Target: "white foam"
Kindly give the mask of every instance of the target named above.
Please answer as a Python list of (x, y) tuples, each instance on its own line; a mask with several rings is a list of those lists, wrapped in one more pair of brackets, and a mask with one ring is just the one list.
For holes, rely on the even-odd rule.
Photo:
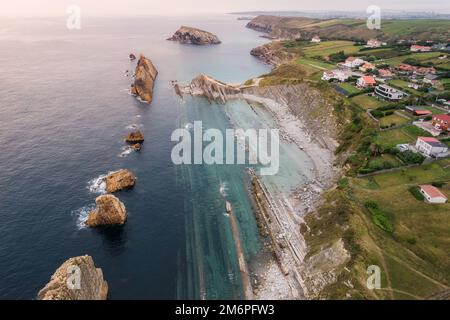
[(127, 128), (125, 129), (130, 130), (136, 130), (142, 128), (142, 124), (132, 124), (125, 127)]
[(92, 179), (93, 180), (88, 181), (88, 185), (87, 187), (91, 193), (104, 194), (106, 193), (106, 180), (107, 174), (103, 174), (105, 175), (101, 175), (96, 178)]
[(228, 188), (228, 183), (226, 182), (222, 182), (221, 181), (219, 190), (220, 194), (224, 197), (226, 197), (229, 195), (227, 194)]
[(79, 230), (81, 230), (87, 228), (86, 223), (89, 213), (95, 209), (95, 204), (90, 204), (88, 205), (83, 207), (76, 210), (72, 211), (72, 216), (74, 216), (76, 220), (76, 225)]
[(130, 154), (135, 151), (131, 146), (124, 146), (123, 148), (122, 146), (122, 151), (119, 155), (119, 157), (125, 157), (129, 155)]

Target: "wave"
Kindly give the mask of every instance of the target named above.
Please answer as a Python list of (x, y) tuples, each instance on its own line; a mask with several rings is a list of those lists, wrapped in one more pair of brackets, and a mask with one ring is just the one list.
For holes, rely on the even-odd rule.
[(130, 130), (136, 130), (141, 128), (144, 126), (141, 124), (131, 124), (125, 127), (127, 128), (125, 129)]
[(88, 185), (87, 187), (91, 193), (104, 194), (106, 194), (106, 177), (110, 174), (108, 173), (109, 174), (104, 174), (97, 177), (89, 181), (88, 180)]
[(90, 204), (88, 205), (83, 207), (76, 210), (72, 211), (72, 216), (74, 216), (76, 220), (76, 225), (79, 230), (85, 229), (87, 228), (86, 223), (89, 213), (95, 209), (95, 204)]
[(120, 149), (123, 151), (119, 154), (119, 157), (125, 157), (134, 152), (135, 150), (130, 146), (124, 146)]

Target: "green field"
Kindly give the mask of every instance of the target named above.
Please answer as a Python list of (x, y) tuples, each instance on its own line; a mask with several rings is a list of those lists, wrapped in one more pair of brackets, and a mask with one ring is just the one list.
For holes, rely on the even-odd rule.
[[(394, 228), (392, 236), (377, 226), (372, 220), (371, 213), (367, 211), (365, 217), (370, 239), (362, 236), (368, 246), (377, 246), (380, 250), (374, 251), (379, 253), (378, 261), (384, 270), (386, 278), (385, 288), (390, 283), (391, 288), (396, 289), (392, 293), (392, 298), (425, 298), (436, 292), (444, 290), (450, 284), (450, 258), (448, 251), (450, 240), (448, 233), (450, 226), (450, 204), (436, 205), (431, 205), (418, 200), (408, 191), (409, 187), (440, 181), (450, 182), (450, 159), (441, 161), (417, 167), (408, 168), (376, 175), (370, 178), (351, 179), (352, 193), (356, 201), (363, 204), (369, 201), (376, 203), (381, 210), (386, 213)], [(450, 198), (450, 185), (440, 188)]]
[(387, 64), (391, 66), (397, 66), (407, 59), (415, 59), (422, 62), (433, 59), (438, 57), (442, 54), (438, 52), (425, 52), (423, 53), (412, 53), (408, 55), (400, 56), (387, 59), (383, 61), (383, 64)]
[(386, 116), (380, 119), (379, 122), (381, 127), (394, 126), (395, 126), (411, 121), (409, 120), (396, 114), (391, 114), (393, 115)]
[(306, 58), (300, 58), (295, 61), (298, 63), (298, 64), (314, 68), (318, 70), (323, 70), (321, 71), (327, 70), (334, 69), (336, 66), (332, 64), (321, 61), (316, 59)]
[(421, 20), (384, 20), (382, 24), (382, 30), (385, 35), (396, 38), (401, 37), (408, 34), (431, 33), (438, 35), (448, 33), (450, 29), (450, 20), (438, 20), (425, 19)]
[(344, 51), (345, 54), (351, 54), (359, 52), (360, 47), (354, 45), (354, 42), (350, 41), (325, 41), (327, 42), (322, 42), (318, 44), (315, 44), (304, 47), (303, 50), (306, 57), (312, 57), (319, 56), (324, 57), (337, 52)]
[(338, 85), (340, 87), (346, 91), (350, 94), (356, 94), (362, 91), (355, 86), (349, 83), (342, 83)]
[(363, 95), (359, 95), (352, 98), (350, 100), (355, 103), (361, 108), (365, 110), (371, 109), (375, 109), (382, 106), (386, 104), (386, 103), (368, 95), (364, 94)]
[(412, 88), (408, 88), (409, 82), (402, 80), (398, 79), (394, 79), (387, 82), (394, 87), (396, 87), (399, 89), (411, 94), (417, 95), (421, 95), (422, 93)]
[(412, 143), (416, 141), (418, 136), (430, 136), (429, 133), (413, 125), (406, 125), (402, 127), (390, 130), (383, 131), (378, 134), (376, 141), (381, 145), (385, 147), (390, 147), (394, 146), (398, 144)]

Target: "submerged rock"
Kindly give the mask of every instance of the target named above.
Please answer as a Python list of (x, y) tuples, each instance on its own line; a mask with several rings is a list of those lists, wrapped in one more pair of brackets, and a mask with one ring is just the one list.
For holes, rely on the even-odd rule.
[(96, 198), (96, 209), (89, 213), (86, 223), (87, 226), (92, 227), (111, 225), (123, 225), (127, 219), (127, 215), (125, 207), (123, 203), (116, 197), (112, 195), (102, 195)]
[(144, 134), (139, 130), (131, 132), (125, 137), (125, 141), (128, 143), (133, 144), (131, 145), (142, 144), (144, 141)]
[[(43, 289), (39, 291), (37, 299), (41, 300), (106, 300), (108, 292), (108, 285), (103, 276), (102, 270), (95, 267), (94, 262), (91, 256), (86, 255), (84, 256), (74, 257), (69, 259), (62, 264), (51, 277), (50, 281)], [(78, 273), (80, 277), (77, 279)]]
[(166, 40), (177, 41), (184, 44), (204, 45), (215, 44), (220, 44), (221, 42), (217, 36), (209, 32), (195, 28), (185, 26), (181, 26), (175, 33), (172, 37)]
[(135, 72), (135, 81), (131, 88), (131, 93), (136, 95), (140, 97), (143, 101), (151, 103), (153, 98), (153, 89), (155, 80), (158, 74), (158, 72), (150, 60), (141, 54), (140, 58), (137, 64)]
[(143, 146), (139, 143), (135, 143), (137, 144), (132, 144), (131, 147), (134, 151), (140, 151), (142, 147)]
[(113, 193), (124, 189), (128, 189), (134, 187), (136, 181), (136, 177), (135, 176), (131, 171), (124, 169), (123, 169), (116, 172), (110, 174), (105, 178), (106, 184), (106, 191), (109, 193)]

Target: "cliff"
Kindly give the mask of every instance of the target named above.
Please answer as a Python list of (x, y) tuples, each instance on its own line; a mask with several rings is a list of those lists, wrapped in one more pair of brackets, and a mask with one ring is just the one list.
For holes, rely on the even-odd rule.
[(281, 64), (289, 61), (295, 58), (298, 54), (287, 51), (279, 42), (273, 42), (257, 47), (251, 50), (250, 54), (261, 60), (263, 62), (272, 66), (277, 66)]
[(238, 95), (241, 91), (238, 87), (234, 86), (221, 82), (206, 75), (202, 74), (195, 78), (191, 81), (190, 85), (183, 87), (178, 88), (182, 93), (200, 96), (205, 96), (209, 101), (213, 101), (217, 102), (224, 103), (232, 96)]
[[(108, 283), (104, 280), (102, 270), (95, 267), (92, 257), (86, 255), (77, 257), (71, 258), (62, 264), (51, 277), (50, 281), (43, 289), (39, 291), (37, 299), (41, 300), (106, 300), (108, 292)], [(76, 270), (80, 271), (79, 283), (76, 278), (77, 274)]]
[(123, 169), (116, 172), (112, 173), (107, 176), (105, 180), (106, 182), (106, 191), (109, 193), (113, 193), (124, 189), (128, 189), (134, 187), (136, 181), (136, 177), (131, 171), (124, 169)]
[(145, 102), (151, 103), (153, 98), (153, 91), (155, 80), (158, 74), (158, 72), (150, 60), (141, 54), (140, 58), (137, 64), (135, 72), (135, 80), (131, 87), (131, 93), (140, 97)]
[(112, 195), (102, 195), (96, 198), (96, 209), (89, 213), (86, 225), (90, 227), (94, 227), (110, 225), (123, 225), (127, 218), (127, 213), (124, 204), (116, 197)]
[(217, 36), (209, 32), (195, 28), (184, 26), (177, 30), (173, 36), (167, 39), (171, 41), (177, 41), (184, 44), (205, 45), (216, 44), (220, 44), (221, 42)]

